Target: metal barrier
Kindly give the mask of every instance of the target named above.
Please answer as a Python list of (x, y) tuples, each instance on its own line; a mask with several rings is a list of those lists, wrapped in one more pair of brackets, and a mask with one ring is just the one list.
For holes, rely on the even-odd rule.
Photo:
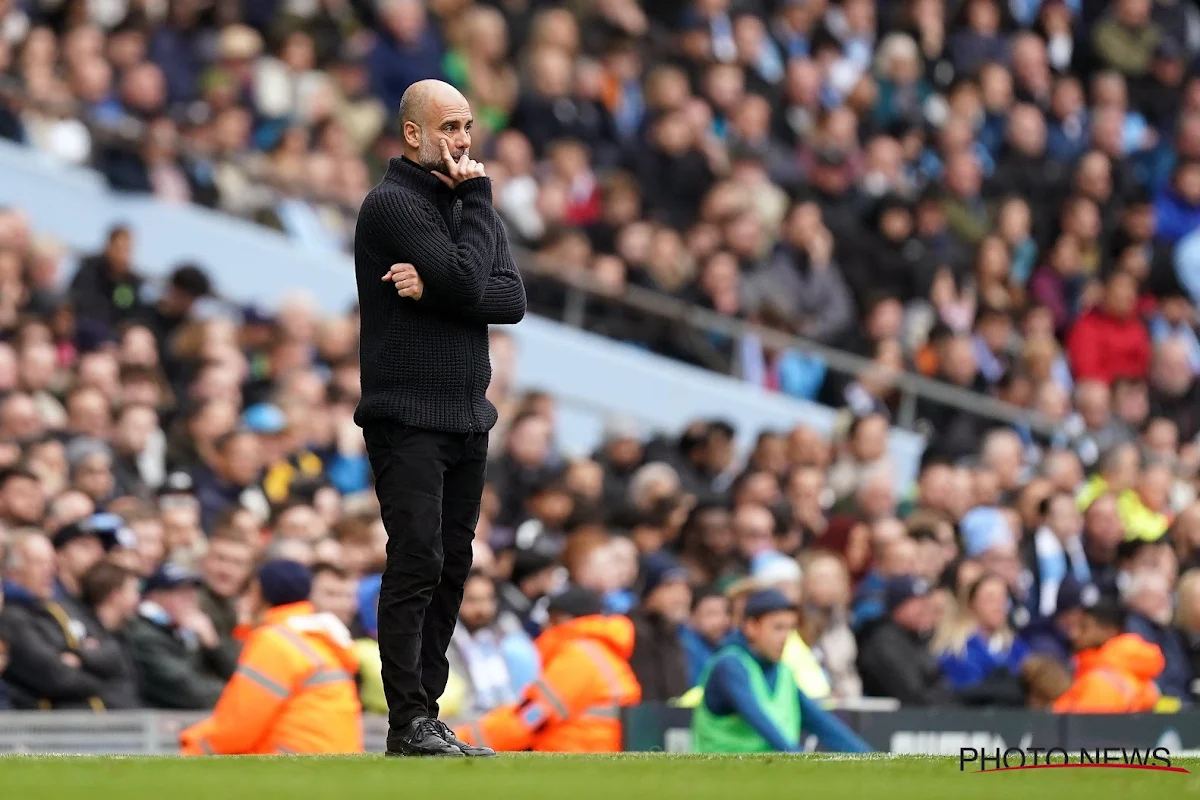
[[(33, 712), (0, 712), (0, 754), (143, 755), (173, 755), (178, 753), (180, 732), (205, 716), (199, 713), (156, 711), (116, 711), (97, 714), (88, 712)], [(387, 719), (380, 716), (364, 716), (364, 738), (368, 752), (381, 752), (386, 748)]]
[[(835, 712), (876, 750), (902, 754), (959, 755), (959, 748), (970, 747), (995, 751), (1013, 747), (1062, 748), (1072, 751), (1108, 747), (1145, 748), (1164, 747), (1177, 757), (1200, 752), (1200, 711), (1188, 710), (1173, 714), (1096, 715), (1061, 715), (1021, 710), (993, 709), (900, 709), (893, 699), (844, 704)], [(0, 754), (139, 755), (176, 755), (180, 731), (203, 717), (196, 713), (156, 711), (127, 711), (96, 714), (88, 712), (0, 712)], [(624, 710), (623, 719), (625, 751), (691, 752), (691, 710), (659, 704), (646, 704)], [(388, 724), (384, 716), (365, 715), (363, 724), (367, 752), (384, 751)]]

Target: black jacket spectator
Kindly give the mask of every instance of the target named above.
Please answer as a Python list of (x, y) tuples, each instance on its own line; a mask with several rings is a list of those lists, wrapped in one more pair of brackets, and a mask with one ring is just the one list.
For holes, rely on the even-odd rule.
[(1168, 625), (1160, 625), (1142, 614), (1134, 612), (1129, 614), (1126, 619), (1126, 630), (1159, 647), (1163, 654), (1166, 663), (1162, 672), (1155, 681), (1160, 691), (1164, 696), (1188, 699), (1191, 695), (1191, 686), (1194, 676), (1191, 660), (1184, 639), (1178, 630)]
[(1185, 391), (1179, 394), (1173, 394), (1161, 388), (1152, 385), (1150, 393), (1150, 418), (1164, 417), (1173, 421), (1179, 427), (1179, 441), (1184, 442), (1194, 439), (1200, 432), (1200, 382), (1193, 378)]
[(686, 655), (678, 635), (678, 626), (659, 614), (639, 609), (629, 614), (635, 628), (635, 642), (630, 664), (641, 686), (643, 702), (664, 702), (682, 696), (689, 688)]
[[(14, 583), (5, 583), (5, 608), (0, 620), (8, 638), (10, 650), (10, 663), (3, 676), (12, 693), (13, 705), (18, 708), (33, 709), (102, 709), (103, 680), (86, 669), (82, 644), (88, 633), (83, 621), (73, 619), (59, 603), (38, 599)], [(103, 667), (103, 654), (98, 661)]]
[(141, 311), (143, 278), (132, 268), (132, 234), (127, 228), (119, 227), (110, 231), (105, 250), (82, 261), (70, 284), (69, 295), (78, 317), (101, 325), (113, 332), (120, 321), (129, 319)]
[(861, 637), (857, 662), (865, 696), (897, 698), (902, 705), (919, 706), (938, 706), (955, 704), (955, 694), (941, 674), (936, 661), (922, 638), (898, 625), (890, 619), (883, 619), (867, 629)]
[(233, 666), (223, 661), (219, 650), (204, 650), (172, 625), (159, 619), (152, 620), (144, 609), (130, 624), (124, 636), (127, 645), (138, 670), (140, 695), (144, 705), (155, 708), (187, 710), (206, 710), (214, 706), (224, 687), (224, 683), (232, 674)]

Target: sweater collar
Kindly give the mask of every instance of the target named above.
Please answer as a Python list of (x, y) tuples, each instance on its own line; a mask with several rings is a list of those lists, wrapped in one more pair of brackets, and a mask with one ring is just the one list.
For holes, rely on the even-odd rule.
[(446, 188), (443, 183), (430, 172), (406, 157), (397, 157), (390, 159), (385, 179), (430, 197), (434, 196), (440, 191)]

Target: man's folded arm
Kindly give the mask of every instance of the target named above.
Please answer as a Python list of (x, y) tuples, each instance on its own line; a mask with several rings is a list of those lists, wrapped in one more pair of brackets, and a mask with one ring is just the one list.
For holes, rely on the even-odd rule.
[(363, 209), (371, 225), (370, 235), (380, 236), (391, 259), (413, 263), (427, 288), (431, 288), (447, 304), (474, 307), (482, 300), (491, 273), (498, 237), (504, 234), (494, 226), (491, 207), (491, 185), (485, 177), (464, 182), (457, 191), (463, 202), (460, 240), (455, 243), (435, 214), (412, 203), (402, 203), (397, 195), (377, 194), (371, 207)]

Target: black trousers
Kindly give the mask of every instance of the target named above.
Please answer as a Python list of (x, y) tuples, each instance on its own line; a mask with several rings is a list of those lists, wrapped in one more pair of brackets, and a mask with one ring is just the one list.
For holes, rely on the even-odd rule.
[(396, 732), (418, 716), (438, 717), (438, 700), (446, 688), (449, 670), (447, 654), (472, 561), (472, 542), (479, 515), (487, 458), (487, 434), (445, 433), (388, 423), (369, 425), (363, 430), (388, 539), (386, 565), (379, 594), (378, 634), (385, 694), (389, 708), (389, 727)]

